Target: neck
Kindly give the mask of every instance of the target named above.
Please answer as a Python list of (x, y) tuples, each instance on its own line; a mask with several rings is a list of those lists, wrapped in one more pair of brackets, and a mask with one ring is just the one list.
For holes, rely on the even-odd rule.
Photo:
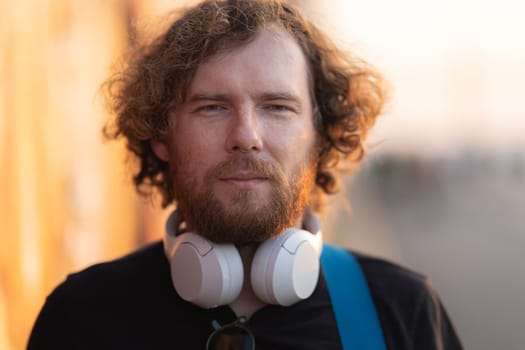
[[(251, 245), (237, 246), (240, 255), (243, 262), (244, 274), (243, 286), (238, 297), (231, 303), (229, 305), (238, 317), (243, 316), (249, 319), (254, 313), (268, 304), (258, 298), (254, 292), (251, 283), (251, 268), (253, 259), (256, 251), (259, 245), (257, 244), (249, 244)], [(301, 215), (294, 226), (300, 228), (302, 224), (303, 218)]]
[(267, 304), (258, 298), (253, 291), (251, 284), (251, 266), (254, 255), (258, 245), (253, 244), (248, 246), (237, 247), (243, 262), (244, 272), (244, 278), (242, 290), (237, 298), (229, 305), (238, 317), (245, 316), (246, 318), (250, 318), (257, 311), (267, 305)]

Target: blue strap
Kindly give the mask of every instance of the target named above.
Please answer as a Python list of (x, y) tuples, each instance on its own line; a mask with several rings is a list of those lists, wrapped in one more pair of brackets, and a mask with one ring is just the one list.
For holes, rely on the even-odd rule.
[(359, 350), (385, 350), (386, 348), (381, 328), (365, 277), (355, 257), (346, 250), (324, 243), (321, 258), (321, 263), (327, 284), (337, 324), (343, 347), (346, 350), (354, 349)]

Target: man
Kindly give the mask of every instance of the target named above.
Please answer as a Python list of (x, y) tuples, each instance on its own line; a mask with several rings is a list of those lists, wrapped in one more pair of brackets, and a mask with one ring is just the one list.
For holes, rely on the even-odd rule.
[[(344, 56), (290, 5), (272, 0), (206, 1), (185, 12), (168, 30), (131, 60), (127, 68), (109, 81), (109, 94), (117, 117), (113, 130), (105, 130), (111, 138), (125, 137), (128, 148), (139, 160), (139, 169), (134, 178), (138, 190), (155, 188), (162, 196), (164, 206), (175, 203), (177, 208), (167, 225), (168, 235), (164, 245), (159, 242), (123, 258), (96, 266), (72, 275), (49, 296), (34, 327), (29, 343), (29, 349), (59, 348), (76, 349), (219, 349), (223, 340), (247, 339), (259, 349), (341, 349), (341, 341), (323, 271), (318, 272), (319, 234), (314, 213), (322, 209), (322, 193), (335, 193), (339, 169), (362, 159), (364, 138), (382, 108), (383, 94), (380, 78), (362, 62)], [(387, 349), (461, 349), (461, 345), (438, 298), (424, 277), (382, 260), (356, 255), (368, 283)], [(264, 249), (280, 249), (290, 243), (301, 253), (298, 276), (285, 277), (266, 290), (260, 259), (270, 259)], [(274, 260), (279, 275), (289, 264)], [(292, 284), (291, 293), (278, 289)]]

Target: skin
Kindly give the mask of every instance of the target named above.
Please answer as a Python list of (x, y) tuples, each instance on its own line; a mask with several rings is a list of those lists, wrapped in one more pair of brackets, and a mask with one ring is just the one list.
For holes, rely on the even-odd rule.
[[(250, 154), (271, 163), (288, 179), (292, 179), (300, 167), (308, 166), (311, 153), (314, 147), (316, 136), (313, 124), (313, 108), (311, 100), (306, 60), (299, 46), (287, 32), (277, 27), (269, 27), (260, 30), (253, 41), (244, 46), (213, 56), (199, 67), (188, 89), (186, 101), (177, 107), (170, 117), (170, 130), (166, 141), (152, 141), (152, 147), (157, 156), (175, 166), (180, 176), (190, 179), (192, 188), (198, 192), (205, 188), (206, 173), (216, 165), (242, 155)], [(259, 174), (255, 172), (238, 169), (211, 180), (213, 194), (223, 205), (232, 210), (250, 211), (268, 200), (272, 184)], [(230, 305), (237, 314), (249, 317), (264, 304), (256, 298), (251, 289), (249, 278), (245, 278), (245, 283), (239, 298)], [(249, 276), (250, 265), (256, 246), (238, 247), (245, 266), (245, 273)], [(249, 205), (237, 203), (235, 194), (239, 191), (253, 192)], [(296, 225), (300, 225), (302, 218), (298, 218)]]

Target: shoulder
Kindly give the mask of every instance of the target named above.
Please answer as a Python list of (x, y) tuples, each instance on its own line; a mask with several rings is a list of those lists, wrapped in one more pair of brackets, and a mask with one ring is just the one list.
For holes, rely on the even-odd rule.
[(75, 278), (83, 275), (88, 276), (91, 274), (96, 274), (106, 272), (113, 274), (114, 273), (125, 273), (133, 271), (135, 272), (143, 270), (152, 265), (162, 264), (166, 260), (164, 255), (162, 242), (157, 241), (119, 258), (105, 262), (99, 263), (91, 266), (83, 270), (69, 276)]
[(421, 293), (432, 289), (430, 282), (427, 276), (394, 262), (384, 259), (360, 253), (352, 252), (359, 264), (366, 278), (372, 292), (389, 291), (390, 296), (397, 292), (403, 295), (410, 294), (412, 297), (414, 293)]
[(163, 247), (161, 242), (156, 242), (117, 259), (93, 265), (83, 270), (70, 274), (65, 281), (56, 288), (54, 294), (68, 295), (77, 298), (82, 298), (86, 297), (91, 298), (100, 295), (106, 296), (119, 293), (125, 289), (134, 293), (138, 290), (141, 290), (146, 285), (156, 284), (163, 280), (162, 276), (169, 273), (169, 266), (163, 252)]
[(438, 294), (433, 287), (428, 277), (396, 263), (359, 253), (352, 253), (356, 258), (366, 278), (376, 309), (379, 318), (381, 322), (385, 339), (390, 348), (443, 349), (463, 349), (460, 341)]
[(437, 293), (433, 287), (428, 276), (394, 262), (381, 258), (370, 256), (366, 254), (351, 252), (356, 258), (366, 278), (371, 294), (378, 309), (382, 309), (384, 307), (390, 311), (404, 314), (407, 321), (417, 313), (419, 308), (425, 305), (440, 303)]
[[(28, 349), (77, 348), (116, 348), (112, 342), (117, 341), (123, 344), (131, 343), (127, 339), (139, 341), (141, 337), (147, 337), (153, 334), (157, 335), (163, 323), (157, 322), (156, 327), (145, 325), (140, 320), (164, 320), (168, 309), (166, 300), (175, 300), (175, 292), (171, 285), (168, 262), (164, 256), (162, 244), (158, 242), (118, 259), (94, 265), (83, 270), (69, 275), (47, 298), (34, 325), (28, 345)], [(140, 315), (139, 320), (130, 317), (131, 314)], [(112, 329), (111, 337), (107, 334), (107, 329)], [(131, 331), (133, 338), (129, 335)]]

